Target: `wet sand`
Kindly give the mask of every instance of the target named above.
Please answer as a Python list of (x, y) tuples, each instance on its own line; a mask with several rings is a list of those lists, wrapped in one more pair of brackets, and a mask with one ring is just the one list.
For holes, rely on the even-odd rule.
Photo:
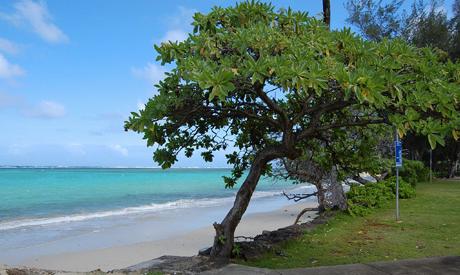
[[(83, 250), (72, 252), (62, 252), (54, 254), (41, 255), (21, 261), (18, 265), (32, 267), (56, 270), (77, 271), (88, 271), (100, 269), (105, 271), (127, 267), (145, 261), (165, 255), (189, 256), (196, 255), (199, 249), (205, 248), (211, 246), (214, 234), (213, 228), (210, 224), (209, 226), (199, 228), (184, 232), (175, 228), (171, 228), (172, 233), (165, 238), (125, 245), (115, 245), (107, 248)], [(304, 208), (317, 206), (316, 202), (312, 201), (305, 201), (307, 202), (287, 205), (272, 211), (266, 212), (248, 214), (244, 216), (236, 232), (236, 236), (240, 236), (253, 237), (262, 233), (263, 230), (273, 230), (290, 225), (294, 222), (296, 215)], [(314, 218), (314, 213), (306, 213), (301, 221), (305, 221)], [(146, 226), (143, 230), (151, 231), (156, 229), (150, 226)], [(171, 225), (174, 227), (180, 226), (180, 221), (176, 222)], [(131, 232), (127, 231), (122, 234), (137, 234), (135, 231)], [(179, 220), (182, 217), (174, 217)]]

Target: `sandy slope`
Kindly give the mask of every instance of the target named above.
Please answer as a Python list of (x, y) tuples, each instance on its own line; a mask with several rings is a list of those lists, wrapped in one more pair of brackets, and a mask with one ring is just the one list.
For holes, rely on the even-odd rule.
[[(108, 270), (121, 268), (129, 266), (164, 255), (190, 256), (196, 254), (199, 249), (207, 247), (211, 245), (214, 233), (211, 225), (185, 234), (179, 235), (166, 239), (109, 248), (56, 255), (44, 256), (28, 260), (20, 264), (25, 266), (57, 270), (80, 271), (88, 271), (97, 269)], [(300, 210), (306, 207), (315, 207), (316, 203), (308, 202), (283, 207), (280, 209), (270, 212), (251, 214), (243, 217), (242, 221), (236, 232), (236, 236), (254, 236), (261, 233), (264, 230), (273, 230), (290, 225), (294, 221), (295, 217)], [(308, 219), (309, 214), (305, 214), (304, 219)], [(149, 227), (145, 230), (151, 230)]]

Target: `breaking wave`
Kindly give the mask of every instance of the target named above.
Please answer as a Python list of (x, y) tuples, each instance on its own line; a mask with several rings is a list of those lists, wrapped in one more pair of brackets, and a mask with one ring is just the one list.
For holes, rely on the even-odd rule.
[[(229, 197), (217, 198), (185, 199), (181, 199), (169, 202), (161, 203), (154, 203), (146, 205), (138, 206), (106, 211), (92, 212), (94, 213), (74, 214), (61, 216), (42, 218), (13, 220), (4, 222), (0, 222), (0, 231), (26, 227), (39, 226), (43, 226), (61, 223), (66, 223), (82, 221), (93, 219), (104, 218), (116, 216), (131, 215), (135, 214), (152, 213), (167, 210), (190, 208), (208, 207), (221, 205), (233, 202), (234, 196)], [(256, 191), (252, 197), (255, 198), (273, 197), (281, 194), (281, 191)]]

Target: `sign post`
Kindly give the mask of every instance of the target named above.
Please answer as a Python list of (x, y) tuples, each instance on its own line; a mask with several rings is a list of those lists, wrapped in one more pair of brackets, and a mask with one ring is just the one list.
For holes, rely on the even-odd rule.
[(432, 174), (432, 150), (430, 147), (430, 185), (432, 182), (432, 177), (433, 179)]
[(399, 140), (398, 132), (396, 130), (395, 141), (395, 157), (396, 177), (396, 221), (399, 221), (400, 216), (399, 209), (399, 168), (402, 167), (402, 145), (400, 141)]

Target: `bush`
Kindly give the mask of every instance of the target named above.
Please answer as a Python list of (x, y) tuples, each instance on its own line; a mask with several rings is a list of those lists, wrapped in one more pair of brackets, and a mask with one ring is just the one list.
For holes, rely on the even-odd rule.
[[(347, 192), (348, 213), (353, 216), (363, 216), (372, 211), (372, 209), (381, 207), (390, 201), (395, 198), (396, 188), (396, 180), (394, 176), (389, 179), (375, 183), (371, 183), (361, 186), (353, 185), (348, 193)], [(413, 186), (405, 181), (400, 176), (399, 187), (399, 198), (404, 199), (415, 197), (415, 190)]]
[[(399, 171), (399, 175), (412, 185), (414, 188), (418, 182), (427, 181), (429, 178), (429, 168), (425, 167), (424, 163), (420, 161), (410, 160), (403, 159), (403, 165), (400, 169)], [(394, 176), (396, 173), (394, 165), (393, 165), (391, 173)]]
[[(399, 183), (399, 198), (402, 199), (406, 199), (410, 198), (415, 197), (416, 193), (415, 194), (415, 189), (412, 184), (411, 184), (406, 181), (401, 177), (400, 176)], [(392, 177), (380, 182), (378, 182), (383, 184), (389, 188), (391, 188), (392, 193), (395, 195), (396, 193), (396, 177)]]

